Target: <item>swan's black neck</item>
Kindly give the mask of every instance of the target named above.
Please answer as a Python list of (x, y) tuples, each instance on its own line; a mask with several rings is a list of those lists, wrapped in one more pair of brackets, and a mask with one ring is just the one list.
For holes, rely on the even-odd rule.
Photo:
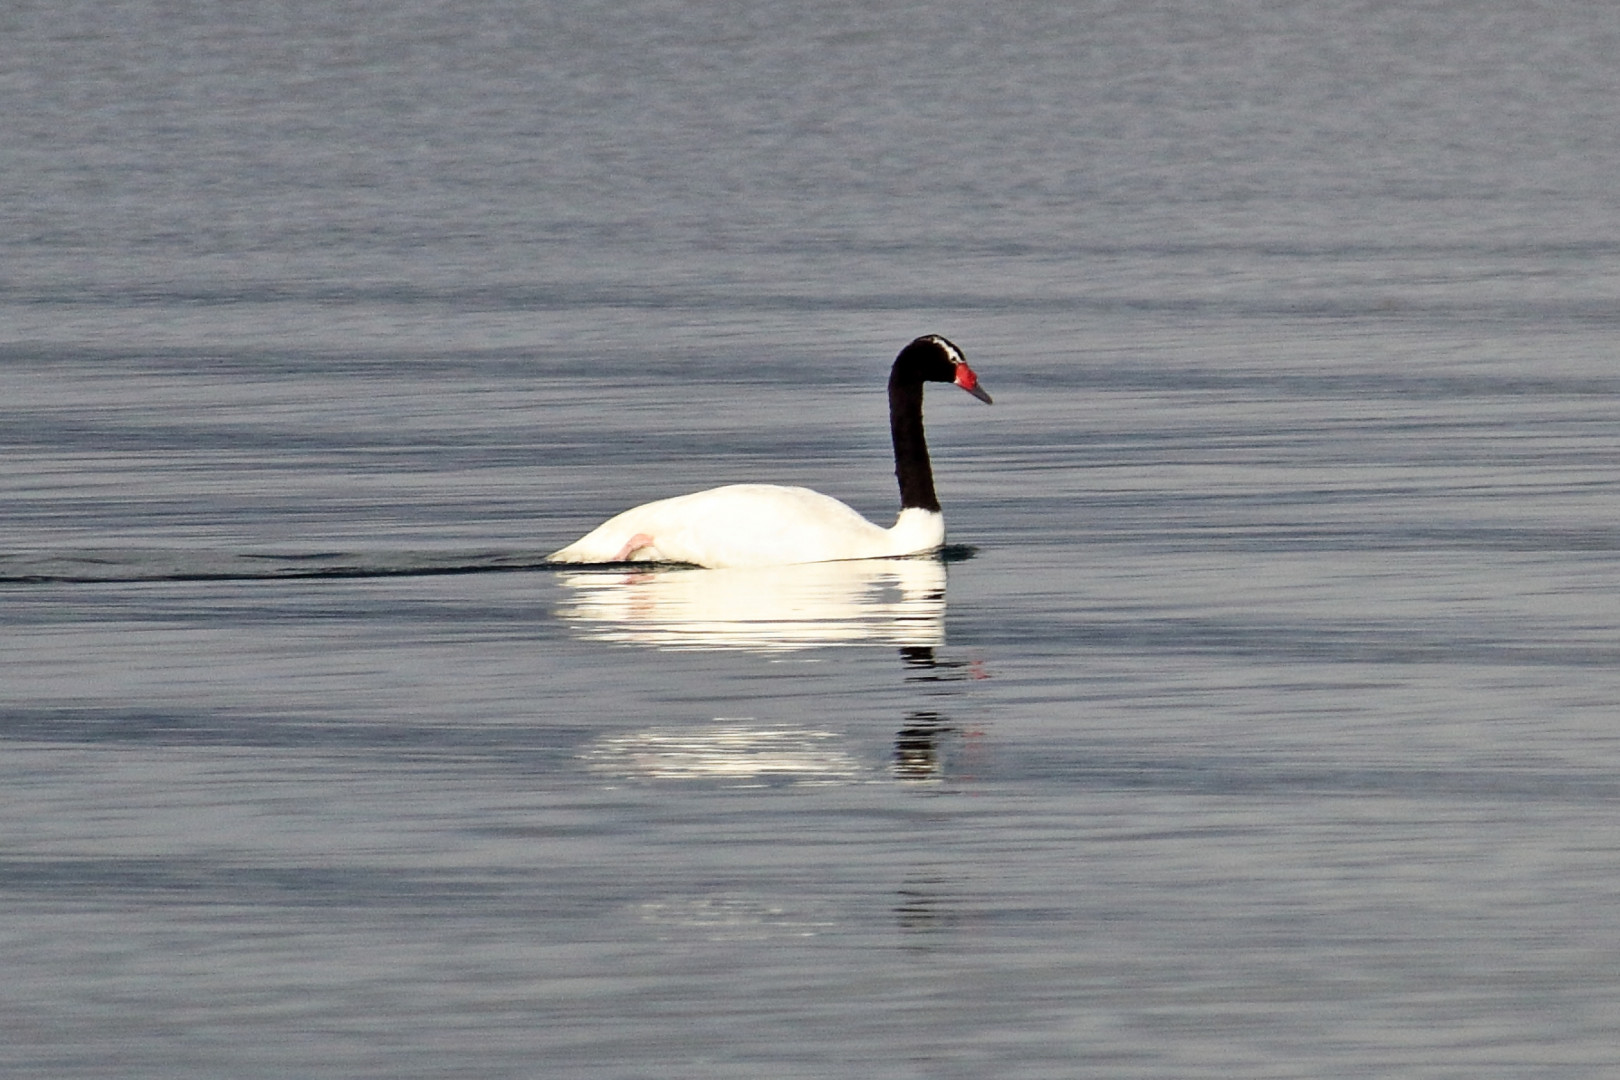
[(916, 508), (939, 512), (941, 508), (935, 492), (928, 449), (924, 434), (922, 411), (923, 380), (920, 372), (907, 363), (904, 353), (894, 364), (888, 386), (891, 430), (902, 509)]

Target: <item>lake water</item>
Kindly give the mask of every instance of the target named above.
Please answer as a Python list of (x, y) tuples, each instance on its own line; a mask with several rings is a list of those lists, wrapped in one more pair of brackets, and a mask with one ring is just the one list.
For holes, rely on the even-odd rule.
[[(1608, 1077), (1620, 1056), (1620, 202), (1620, 9), (1605, 3), (817, 3), (283, 2), (211, 6), (51, 0), (0, 17), (0, 1072), (13, 1077)], [(933, 387), (927, 420), (951, 541), (944, 559), (747, 571), (555, 569), (543, 555), (635, 502), (742, 479), (813, 485), (886, 522), (896, 503), (881, 387), (895, 352), (925, 331), (961, 345), (997, 403)]]

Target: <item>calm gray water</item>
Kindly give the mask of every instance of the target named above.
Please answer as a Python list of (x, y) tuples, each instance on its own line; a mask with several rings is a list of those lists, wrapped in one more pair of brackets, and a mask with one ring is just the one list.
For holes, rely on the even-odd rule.
[[(270, 2), (247, 6), (18, 0), (0, 13), (0, 1071), (9, 1077), (1501, 1077), (1607, 1077), (1620, 1056), (1620, 208), (1620, 9), (1609, 3), (834, 3)], [(997, 404), (934, 387), (928, 428), (953, 543), (944, 559), (759, 572), (559, 570), (543, 555), (634, 502), (740, 479), (811, 484), (882, 520), (896, 505), (881, 386), (898, 347), (927, 331), (962, 345)]]

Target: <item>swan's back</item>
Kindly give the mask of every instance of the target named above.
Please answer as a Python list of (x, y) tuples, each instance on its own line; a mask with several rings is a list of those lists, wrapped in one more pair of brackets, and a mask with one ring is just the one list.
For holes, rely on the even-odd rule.
[(738, 484), (647, 503), (619, 514), (550, 558), (558, 562), (596, 563), (620, 560), (689, 563), (713, 568), (793, 564), (914, 554), (938, 548), (943, 542), (943, 524), (939, 514), (906, 509), (893, 529), (882, 529), (838, 500), (806, 488), (760, 484)]

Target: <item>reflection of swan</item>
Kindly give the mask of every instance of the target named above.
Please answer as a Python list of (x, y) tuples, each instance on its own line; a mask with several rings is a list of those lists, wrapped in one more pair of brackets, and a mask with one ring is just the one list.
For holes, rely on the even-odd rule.
[(773, 895), (724, 890), (706, 893), (667, 896), (637, 904), (635, 910), (641, 922), (654, 927), (661, 937), (694, 935), (709, 941), (761, 941), (777, 938), (805, 938), (826, 932), (837, 925), (834, 911), (800, 893)]
[(619, 777), (664, 780), (706, 780), (751, 786), (769, 783), (851, 783), (864, 773), (862, 766), (839, 745), (839, 737), (833, 732), (776, 726), (763, 726), (747, 721), (717, 721), (713, 724), (694, 727), (671, 727), (632, 731), (603, 737), (586, 747), (582, 754), (591, 772)]
[(833, 645), (870, 644), (928, 647), (944, 644), (945, 564), (935, 559), (880, 559), (774, 567), (719, 569), (672, 569), (650, 572), (597, 571), (568, 574), (559, 580), (570, 593), (557, 613), (595, 639), (668, 647), (775, 651)]

